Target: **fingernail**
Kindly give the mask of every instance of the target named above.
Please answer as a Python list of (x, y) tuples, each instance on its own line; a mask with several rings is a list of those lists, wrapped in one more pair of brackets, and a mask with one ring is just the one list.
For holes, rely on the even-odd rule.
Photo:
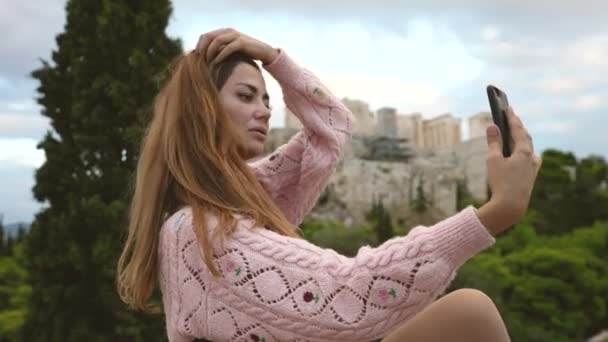
[(492, 125), (487, 128), (487, 135), (492, 137), (497, 136), (499, 135), (498, 127)]

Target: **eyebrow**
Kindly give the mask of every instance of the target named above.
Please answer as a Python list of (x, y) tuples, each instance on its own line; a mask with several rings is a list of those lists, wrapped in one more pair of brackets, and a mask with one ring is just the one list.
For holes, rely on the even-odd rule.
[[(247, 87), (247, 88), (254, 93), (258, 93), (258, 89), (254, 86), (250, 84), (241, 82), (236, 84), (238, 85), (242, 85)], [(264, 93), (263, 96), (263, 100), (269, 101), (269, 95), (268, 93)]]

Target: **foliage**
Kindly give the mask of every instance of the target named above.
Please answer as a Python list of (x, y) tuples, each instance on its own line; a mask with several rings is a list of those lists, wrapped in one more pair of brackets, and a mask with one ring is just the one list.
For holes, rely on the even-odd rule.
[(0, 256), (0, 342), (17, 341), (20, 329), (23, 324), (26, 313), (27, 301), (31, 292), (31, 288), (28, 282), (28, 275), (26, 270), (23, 265), (23, 248), (22, 243), (18, 243), (12, 249), (10, 255), (4, 256)]
[(25, 244), (25, 263), (32, 291), (29, 299), (21, 338), (29, 342), (46, 341), (140, 341), (157, 340), (164, 335), (163, 317), (133, 314), (119, 299), (115, 287), (115, 267), (125, 233), (129, 184), (137, 159), (140, 140), (154, 97), (158, 90), (158, 82), (170, 61), (181, 51), (180, 42), (166, 37), (165, 30), (172, 10), (169, 0), (158, 0), (127, 2), (115, 0), (99, 1), (71, 0), (66, 3), (66, 30), (56, 37), (57, 48), (52, 55), (52, 64), (44, 60), (40, 68), (32, 72), (32, 76), (40, 82), (38, 103), (42, 106), (42, 115), (48, 117), (52, 126), (38, 146), (46, 154), (46, 161), (36, 172), (36, 181), (33, 191), (36, 199), (47, 204), (36, 216)]
[[(549, 149), (543, 155), (543, 164), (528, 212), (518, 224), (506, 233), (498, 237), (496, 245), (468, 261), (459, 271), (447, 292), (460, 288), (476, 288), (486, 293), (494, 300), (505, 321), (511, 337), (515, 341), (581, 341), (608, 327), (608, 216), (606, 197), (607, 165), (603, 158), (592, 156), (578, 160), (573, 154)], [(350, 237), (362, 233), (361, 227), (348, 233), (341, 225), (317, 222), (308, 226), (305, 237), (313, 242), (336, 250), (344, 254), (352, 255), (364, 244), (376, 245), (369, 240), (359, 241)], [(462, 183), (458, 191), (458, 208), (462, 209), (468, 205), (481, 205), (472, 198)], [(366, 230), (371, 237), (382, 211), (381, 204), (375, 203), (368, 216), (372, 225)], [(399, 234), (406, 233), (398, 228), (393, 232)]]
[(343, 255), (350, 256), (355, 256), (360, 247), (368, 245), (371, 246), (376, 246), (378, 243), (376, 235), (373, 229), (368, 226), (353, 227), (349, 228), (337, 223), (330, 221), (307, 220), (300, 226), (304, 234), (304, 238), (318, 246), (325, 248), (330, 248)]
[(571, 233), (558, 236), (546, 236), (538, 235), (530, 224), (522, 223), (498, 239), (495, 247), (475, 257), (461, 268), (457, 277), (451, 285), (450, 290), (466, 287), (479, 289), (485, 292), (494, 300), (503, 316), (513, 340), (532, 341), (564, 341), (581, 340), (605, 328), (608, 316), (608, 265), (605, 261), (608, 257), (608, 223), (598, 223), (590, 227), (574, 229)]
[(592, 225), (597, 220), (608, 221), (608, 165), (603, 157), (593, 155), (579, 160), (571, 153), (551, 149), (544, 152), (542, 156), (543, 162), (529, 207), (542, 214), (542, 219), (535, 227), (538, 232), (550, 234), (565, 233), (577, 227)]
[(373, 203), (370, 211), (367, 215), (368, 221), (372, 222), (373, 228), (376, 234), (376, 241), (381, 244), (394, 236), (394, 230), (390, 214), (385, 208), (381, 200), (380, 201)]

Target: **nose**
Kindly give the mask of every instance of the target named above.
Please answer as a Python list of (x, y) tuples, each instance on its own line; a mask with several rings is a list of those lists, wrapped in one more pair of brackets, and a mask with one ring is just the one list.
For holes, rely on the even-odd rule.
[(261, 104), (256, 110), (254, 114), (254, 117), (259, 120), (269, 121), (267, 120), (269, 120), (271, 116), (271, 112), (270, 109), (263, 104)]

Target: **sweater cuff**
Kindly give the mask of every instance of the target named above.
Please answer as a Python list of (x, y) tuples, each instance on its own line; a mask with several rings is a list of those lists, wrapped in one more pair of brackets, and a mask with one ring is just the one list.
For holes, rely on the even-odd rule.
[(496, 240), (490, 233), (486, 227), (482, 224), (477, 215), (474, 207), (469, 206), (457, 214), (446, 219), (438, 223), (434, 228), (435, 233), (433, 244), (438, 247), (437, 250), (457, 268), (463, 265), (466, 261), (494, 244)]

